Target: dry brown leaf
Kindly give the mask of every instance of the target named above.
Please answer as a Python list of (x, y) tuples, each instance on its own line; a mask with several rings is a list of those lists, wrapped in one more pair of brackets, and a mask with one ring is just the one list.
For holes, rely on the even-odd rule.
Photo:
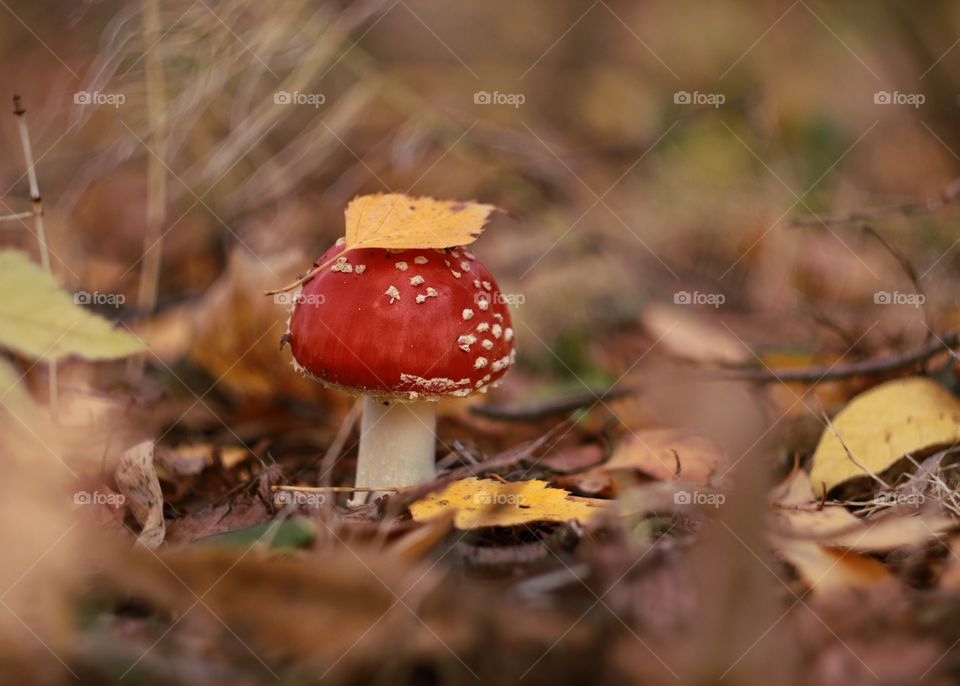
[(154, 442), (147, 439), (124, 452), (115, 474), (117, 484), (137, 522), (141, 525), (141, 532), (136, 541), (150, 550), (157, 548), (163, 541), (165, 536), (165, 524), (163, 516), (163, 497), (154, 464)]
[(687, 307), (681, 306), (651, 305), (646, 308), (642, 316), (642, 322), (647, 331), (667, 349), (676, 355), (685, 359), (700, 362), (734, 364), (748, 362), (755, 359), (749, 349), (727, 330), (710, 322), (703, 316)]
[(346, 209), (346, 249), (375, 247), (393, 249), (422, 248), (446, 248), (470, 244), (478, 238), (495, 206), (473, 202), (443, 201), (427, 197), (414, 198), (401, 194), (375, 194), (354, 198)]
[(813, 541), (783, 539), (779, 541), (777, 547), (779, 552), (790, 565), (794, 567), (805, 584), (817, 592), (823, 592), (862, 587), (891, 581), (893, 577), (884, 565), (875, 559), (852, 552), (827, 548)]
[(632, 470), (658, 480), (676, 479), (706, 485), (717, 468), (726, 461), (722, 450), (706, 439), (675, 429), (661, 429), (634, 432), (628, 436), (617, 446), (612, 457), (603, 468), (609, 471)]
[(791, 538), (813, 540), (825, 545), (869, 552), (880, 552), (922, 544), (953, 527), (952, 522), (947, 518), (927, 513), (910, 516), (897, 515), (881, 517), (870, 520), (860, 520), (842, 506), (827, 506), (818, 510), (784, 510), (774, 514), (783, 526), (783, 533)]
[(262, 287), (280, 278), (291, 278), (302, 266), (304, 259), (299, 253), (293, 252), (256, 258), (246, 250), (238, 249), (231, 253), (227, 270), (207, 292), (192, 314), (194, 332), (190, 359), (232, 392), (254, 397), (334, 398), (343, 395), (326, 392), (317, 384), (302, 377), (289, 365), (289, 357), (279, 353), (279, 341), (286, 329), (292, 295), (280, 295), (274, 298), (263, 298)]

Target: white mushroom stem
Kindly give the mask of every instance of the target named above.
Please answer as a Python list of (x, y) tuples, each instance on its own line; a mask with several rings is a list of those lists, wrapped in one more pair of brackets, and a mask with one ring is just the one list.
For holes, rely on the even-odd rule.
[(413, 486), (433, 479), (435, 474), (435, 446), (436, 402), (423, 400), (404, 402), (374, 398), (364, 395), (359, 451), (355, 485), (360, 488), (395, 487)]

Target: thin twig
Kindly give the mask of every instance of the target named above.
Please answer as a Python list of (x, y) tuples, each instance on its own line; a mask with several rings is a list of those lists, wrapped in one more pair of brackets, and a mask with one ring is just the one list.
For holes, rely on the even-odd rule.
[(357, 399), (342, 421), (334, 438), (320, 463), (321, 469), (321, 485), (328, 487), (331, 481), (333, 469), (340, 457), (344, 446), (352, 431), (362, 408), (362, 399)]
[(629, 388), (610, 388), (600, 391), (592, 391), (550, 399), (538, 403), (522, 406), (484, 405), (471, 406), (470, 410), (471, 414), (491, 419), (506, 421), (523, 422), (535, 422), (557, 415), (566, 414), (578, 410), (591, 407), (605, 401), (618, 399), (636, 393), (635, 389)]
[(772, 370), (764, 368), (730, 368), (722, 370), (719, 374), (725, 379), (742, 380), (760, 383), (783, 382), (815, 382), (844, 379), (860, 376), (876, 375), (894, 371), (925, 360), (943, 351), (948, 351), (960, 343), (960, 332), (952, 331), (895, 355), (877, 359), (870, 359), (847, 364), (839, 364), (829, 367), (812, 367), (801, 369), (792, 369)]
[(315, 487), (305, 486), (283, 485), (275, 485), (271, 487), (272, 492), (283, 491), (313, 493), (343, 493), (366, 492), (378, 492), (383, 491), (400, 492), (406, 490), (398, 487), (365, 487), (331, 486)]
[(880, 477), (873, 471), (858, 459), (849, 448), (844, 440), (833, 424), (828, 415), (825, 411), (821, 410), (823, 420), (827, 427), (838, 441), (851, 462), (887, 490), (890, 490), (890, 486)]
[[(13, 96), (14, 108), (13, 112), (17, 118), (19, 132), (27, 171), (32, 211), (39, 247), (41, 263), (45, 271), (52, 275), (51, 264), (48, 245), (45, 231), (43, 207), (28, 128), (25, 115), (27, 111), (23, 108), (20, 96), (16, 94)], [(58, 415), (58, 385), (57, 362), (55, 358), (49, 362), (48, 377), (48, 390), (50, 410), (54, 421)]]
[(24, 219), (34, 216), (33, 211), (24, 212), (8, 215), (0, 216), (0, 222), (9, 221), (21, 221)]
[(922, 320), (927, 331), (927, 340), (931, 339), (934, 335), (932, 329), (926, 324), (929, 320), (926, 295), (924, 289), (920, 283), (920, 279), (913, 265), (905, 254), (898, 248), (890, 243), (878, 232), (871, 225), (863, 225), (864, 232), (878, 240), (881, 244), (896, 260), (913, 285), (915, 293), (922, 295), (922, 308), (921, 308)]
[(812, 215), (794, 219), (790, 222), (790, 226), (814, 226), (843, 224), (872, 221), (892, 216), (914, 216), (933, 213), (954, 202), (960, 198), (960, 179), (953, 179), (944, 189), (940, 195), (923, 201), (916, 201), (883, 207), (873, 208), (836, 215)]

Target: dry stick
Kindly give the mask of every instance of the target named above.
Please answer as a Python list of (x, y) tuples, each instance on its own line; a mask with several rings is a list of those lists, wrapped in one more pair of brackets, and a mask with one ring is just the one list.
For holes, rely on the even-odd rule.
[(398, 492), (410, 487), (399, 488), (401, 487), (364, 487), (332, 486), (316, 487), (288, 485), (273, 485), (270, 490), (274, 492), (282, 491), (312, 493), (343, 493), (366, 492), (372, 492), (387, 491)]
[(556, 415), (565, 414), (578, 410), (591, 407), (605, 401), (618, 399), (634, 394), (637, 389), (627, 388), (616, 389), (612, 387), (598, 392), (592, 391), (550, 399), (537, 403), (523, 406), (479, 405), (470, 407), (471, 414), (491, 419), (516, 422), (536, 422)]
[(864, 232), (873, 237), (896, 259), (898, 263), (913, 285), (915, 292), (923, 296), (921, 313), (922, 317), (922, 322), (927, 330), (927, 340), (933, 339), (934, 331), (926, 324), (929, 320), (929, 316), (925, 291), (920, 283), (920, 279), (914, 267), (907, 256), (900, 250), (889, 242), (878, 232), (868, 224), (863, 227)]
[(347, 440), (351, 433), (362, 408), (362, 400), (358, 398), (345, 416), (321, 462), (321, 485), (328, 488), (332, 477), (333, 468), (339, 459)]
[(904, 216), (913, 216), (933, 213), (960, 199), (960, 178), (951, 181), (938, 196), (922, 201), (915, 201), (891, 206), (874, 208), (838, 215), (813, 215), (795, 219), (790, 222), (790, 226), (810, 226), (831, 225), (869, 221), (897, 215)]
[[(147, 157), (147, 177), (148, 185), (146, 211), (147, 228), (144, 239), (144, 254), (138, 289), (137, 306), (139, 312), (145, 315), (152, 313), (156, 306), (162, 257), (162, 228), (166, 212), (166, 170), (163, 164), (165, 156), (165, 88), (162, 64), (161, 27), (160, 21), (159, 0), (143, 0), (143, 38), (146, 51), (144, 56), (147, 99), (148, 140), (153, 154)], [(139, 355), (130, 360), (128, 370), (132, 381), (140, 380), (146, 357)]]
[(887, 490), (890, 491), (890, 486), (880, 477), (876, 473), (855, 457), (840, 434), (836, 429), (825, 410), (821, 409), (822, 417), (826, 425), (841, 445), (849, 460), (865, 473)]
[(1, 216), (0, 217), (0, 222), (7, 221), (17, 221), (32, 217), (35, 214), (31, 211), (14, 214)]
[[(44, 224), (44, 213), (32, 149), (31, 143), (25, 117), (26, 111), (22, 105), (20, 96), (15, 94), (13, 98), (14, 106), (13, 112), (17, 118), (18, 126), (27, 172), (32, 210), (39, 247), (41, 262), (44, 269), (48, 274), (52, 275), (50, 259)], [(49, 403), (53, 419), (56, 420), (58, 413), (58, 386), (57, 361), (54, 359), (49, 362), (48, 381)]]
[(264, 292), (264, 296), (270, 296), (290, 291), (300, 286), (308, 281), (323, 269), (332, 264), (342, 256), (348, 252), (353, 248), (347, 248), (320, 264), (312, 268), (302, 275), (298, 277), (295, 281), (281, 288)]
[(883, 358), (865, 360), (858, 362), (830, 367), (813, 367), (802, 369), (771, 370), (758, 368), (742, 369), (726, 369), (721, 371), (722, 378), (732, 380), (742, 380), (760, 383), (781, 382), (813, 382), (844, 379), (862, 375), (875, 375), (897, 370), (912, 364), (920, 362), (960, 344), (960, 331), (953, 331), (898, 354)]

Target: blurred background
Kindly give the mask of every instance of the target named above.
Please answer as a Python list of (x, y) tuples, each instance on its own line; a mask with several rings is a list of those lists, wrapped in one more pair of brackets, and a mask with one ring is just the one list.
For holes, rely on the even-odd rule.
[[(960, 175), (960, 6), (952, 2), (683, 1), (435, 2), (404, 0), (357, 2), (213, 0), (99, 1), (2, 0), (0, 94), (22, 96), (37, 162), (54, 274), (69, 291), (105, 295), (90, 308), (135, 330), (149, 345), (143, 378), (132, 384), (128, 365), (62, 364), (59, 455), (84, 478), (110, 464), (135, 440), (151, 437), (182, 458), (193, 444), (222, 461), (229, 450), (250, 469), (209, 482), (164, 481), (168, 519), (202, 511), (191, 494), (227, 492), (260, 473), (251, 455), (309, 481), (318, 475), (300, 462), (325, 452), (353, 401), (298, 377), (279, 348), (288, 308), (262, 292), (288, 283), (343, 234), (343, 207), (357, 194), (384, 192), (479, 200), (504, 208), (475, 246), (512, 301), (519, 362), (499, 390), (475, 402), (520, 404), (617, 385), (640, 391), (617, 407), (616, 420), (628, 427), (683, 425), (703, 431), (732, 451), (749, 452), (764, 427), (754, 398), (741, 389), (723, 395), (696, 372), (703, 363), (799, 366), (881, 354), (958, 325), (960, 255), (953, 181)], [(541, 434), (543, 426), (476, 424), (461, 405), (446, 406), (439, 434), (490, 454)], [(0, 118), (0, 214), (30, 210), (17, 121)], [(0, 246), (24, 249), (39, 259), (31, 221), (0, 223)], [(18, 361), (34, 397), (45, 398), (47, 370)], [(189, 541), (213, 526), (196, 520), (196, 531), (170, 526), (171, 541)], [(818, 406), (780, 405), (794, 415), (815, 415), (832, 397), (820, 390)], [(903, 205), (861, 220), (850, 213)], [(923, 308), (896, 296), (924, 293)], [(59, 565), (71, 567), (72, 553), (64, 549)], [(773, 448), (782, 465), (791, 451)], [(105, 514), (103, 528), (122, 529)]]

